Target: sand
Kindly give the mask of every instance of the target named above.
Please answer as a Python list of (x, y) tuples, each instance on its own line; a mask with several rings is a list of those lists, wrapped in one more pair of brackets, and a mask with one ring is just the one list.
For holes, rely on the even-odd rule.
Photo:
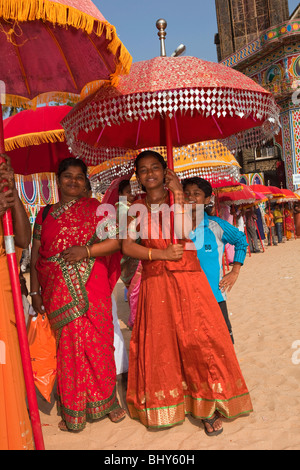
[[(174, 450), (178, 451), (216, 450), (300, 450), (300, 444), (300, 301), (300, 239), (294, 239), (277, 246), (267, 247), (264, 253), (248, 255), (237, 282), (228, 297), (228, 304), (235, 341), (235, 350), (253, 402), (254, 411), (250, 416), (224, 421), (224, 432), (216, 437), (206, 437), (202, 423), (188, 416), (184, 423), (167, 430), (149, 430), (128, 416), (122, 422), (115, 424), (106, 418), (93, 423), (88, 423), (85, 429), (79, 433), (70, 433), (59, 431), (57, 426), (60, 419), (57, 413), (54, 397), (51, 404), (38, 397), (45, 446), (47, 450), (107, 450), (109, 455), (116, 450)], [(128, 349), (131, 332), (126, 326), (129, 313), (128, 304), (123, 301), (123, 283), (118, 282), (115, 292), (121, 329)], [(125, 390), (120, 379), (118, 381), (118, 392), (121, 403), (125, 408)]]

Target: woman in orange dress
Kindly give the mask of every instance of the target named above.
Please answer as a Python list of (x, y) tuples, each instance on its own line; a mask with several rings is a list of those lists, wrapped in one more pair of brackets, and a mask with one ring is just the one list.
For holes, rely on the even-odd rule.
[[(173, 192), (175, 201), (174, 222), (176, 234), (178, 225), (184, 224), (183, 234), (189, 233), (188, 216), (185, 212), (183, 190), (174, 172), (168, 170), (161, 155), (151, 151), (144, 151), (136, 158), (136, 173), (138, 181), (146, 193), (146, 197), (134, 203), (129, 212), (129, 219), (128, 236), (122, 243), (123, 254), (142, 260), (143, 268), (137, 313), (130, 344), (127, 402), (131, 417), (141, 421), (145, 426), (157, 428), (169, 427), (184, 421), (186, 413), (203, 421), (205, 433), (211, 436), (218, 435), (223, 431), (221, 415), (227, 418), (234, 418), (252, 411), (251, 399), (237, 360), (227, 327), (198, 259), (196, 251), (185, 249), (188, 239), (184, 235), (178, 244), (172, 244), (168, 229), (169, 196), (164, 184)], [(134, 230), (141, 236), (141, 246), (135, 242)], [(138, 215), (134, 228), (133, 224), (135, 207)]]
[[(7, 163), (0, 164), (0, 283), (0, 450), (34, 450), (32, 431), (26, 404), (26, 393), (19, 346), (11, 287), (3, 235), (2, 217), (9, 208), (11, 208), (13, 219), (17, 257), (20, 261), (22, 249), (29, 247), (31, 233), (30, 224), (24, 208), (15, 189), (13, 172), (9, 160), (6, 156)], [(9, 191), (4, 193), (3, 188), (9, 184)]]

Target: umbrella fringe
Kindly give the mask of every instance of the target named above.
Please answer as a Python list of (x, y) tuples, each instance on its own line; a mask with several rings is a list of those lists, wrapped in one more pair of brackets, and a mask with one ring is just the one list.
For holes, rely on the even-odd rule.
[(54, 2), (46, 0), (4, 0), (0, 5), (0, 17), (6, 20), (13, 20), (19, 22), (39, 20), (48, 21), (54, 25), (58, 24), (62, 26), (71, 26), (77, 29), (81, 29), (90, 35), (93, 31), (99, 37), (103, 34), (105, 29), (106, 39), (109, 41), (108, 48), (115, 56), (120, 47), (117, 67), (121, 73), (125, 74), (129, 73), (132, 60), (131, 56), (117, 35), (115, 27), (106, 21), (102, 21), (90, 15), (71, 6), (65, 5), (58, 2)]
[(59, 130), (48, 131), (28, 134), (19, 135), (17, 136), (5, 139), (5, 151), (11, 151), (17, 148), (22, 147), (26, 147), (34, 145), (39, 145), (44, 143), (48, 143), (63, 142), (65, 138), (64, 130), (59, 129)]
[(9, 106), (18, 108), (18, 107), (26, 109), (36, 109), (37, 105), (46, 104), (53, 101), (62, 104), (70, 102), (74, 103), (74, 104), (80, 101), (80, 95), (74, 94), (67, 92), (50, 92), (48, 93), (43, 93), (32, 99), (31, 99), (17, 95), (7, 94), (5, 96), (4, 104), (9, 107)]

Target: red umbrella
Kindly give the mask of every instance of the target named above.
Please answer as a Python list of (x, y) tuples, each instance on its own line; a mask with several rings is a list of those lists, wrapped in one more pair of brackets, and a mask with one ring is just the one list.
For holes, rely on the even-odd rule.
[(256, 184), (252, 185), (249, 185), (249, 188), (254, 191), (257, 191), (262, 194), (266, 195), (266, 196), (271, 198), (273, 194), (273, 193), (270, 186), (268, 186), (260, 184)]
[(285, 195), (282, 189), (279, 188), (274, 186), (268, 186), (269, 190), (270, 189), (272, 193), (272, 197), (274, 198), (285, 197)]
[(72, 109), (71, 106), (44, 106), (36, 109), (23, 111), (8, 118), (3, 121), (5, 145), (6, 153), (10, 156), (13, 168), (16, 174), (28, 175), (36, 173), (56, 172), (60, 161), (65, 158), (71, 155), (66, 144), (64, 131), (60, 123), (63, 117)]
[[(39, 100), (44, 101), (58, 100), (63, 94), (65, 98), (69, 95), (79, 94), (84, 85), (95, 80), (108, 80), (123, 72), (127, 74), (131, 61), (131, 57), (117, 36), (114, 27), (109, 24), (90, 0), (79, 1), (73, 0), (52, 1), (44, 0), (29, 0), (21, 2), (17, 0), (6, 0), (0, 3), (1, 39), (0, 44), (2, 93), (5, 93), (6, 105), (18, 106), (22, 105), (35, 106)], [(44, 449), (44, 445), (32, 373), (27, 335), (23, 309), (13, 237), (13, 227), (11, 213), (9, 210), (3, 218), (3, 222), (6, 245), (6, 250), (11, 280), (20, 348), (29, 408), (36, 449)], [(4, 153), (4, 139), (2, 119), (2, 109), (0, 105), (0, 153)], [(42, 94), (46, 94), (38, 100), (37, 96)]]
[(240, 189), (232, 191), (221, 191), (223, 190), (218, 191), (218, 198), (219, 202), (228, 205), (239, 205), (252, 204), (256, 202), (256, 196), (255, 192), (250, 189), (248, 185), (240, 184)]
[(297, 195), (292, 191), (288, 189), (281, 189), (281, 193), (282, 192), (284, 196), (280, 201), (280, 202), (297, 201), (298, 199)]

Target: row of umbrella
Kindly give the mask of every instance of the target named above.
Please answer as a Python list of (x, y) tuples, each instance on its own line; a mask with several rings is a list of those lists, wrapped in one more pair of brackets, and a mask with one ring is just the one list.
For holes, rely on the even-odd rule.
[(241, 184), (240, 187), (232, 191), (225, 191), (221, 189), (218, 193), (218, 198), (219, 202), (228, 205), (247, 205), (258, 204), (263, 202), (272, 200), (278, 203), (292, 202), (299, 201), (300, 198), (297, 194), (290, 190), (282, 188), (278, 188), (274, 186), (268, 186), (260, 184), (251, 185), (247, 185)]

